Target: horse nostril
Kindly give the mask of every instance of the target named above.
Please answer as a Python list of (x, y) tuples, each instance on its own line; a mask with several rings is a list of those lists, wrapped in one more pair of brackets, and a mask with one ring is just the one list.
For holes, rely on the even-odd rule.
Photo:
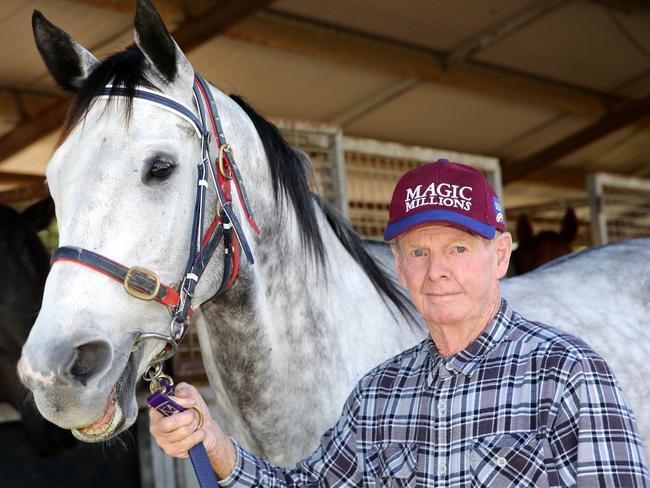
[(106, 342), (102, 341), (92, 341), (77, 347), (74, 355), (67, 368), (68, 376), (85, 386), (89, 380), (106, 370), (110, 363), (111, 351), (110, 345)]

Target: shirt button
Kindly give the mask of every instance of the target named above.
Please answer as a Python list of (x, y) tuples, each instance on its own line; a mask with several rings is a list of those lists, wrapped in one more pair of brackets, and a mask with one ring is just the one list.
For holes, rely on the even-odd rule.
[(444, 414), (446, 411), (446, 403), (442, 400), (438, 402), (438, 411), (442, 414)]
[(447, 470), (447, 468), (445, 464), (444, 463), (440, 463), (438, 467), (438, 472), (441, 476), (442, 475), (446, 474)]
[(450, 363), (449, 362), (445, 364), (445, 368), (449, 371), (451, 372), (455, 372), (455, 370), (454, 366)]
[(505, 467), (508, 463), (506, 459), (503, 457), (497, 457), (496, 462), (497, 466), (501, 468)]

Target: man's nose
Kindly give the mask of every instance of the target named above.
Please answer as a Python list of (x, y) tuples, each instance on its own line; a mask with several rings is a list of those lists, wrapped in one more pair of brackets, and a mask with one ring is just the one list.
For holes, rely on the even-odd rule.
[(447, 260), (443, 256), (430, 254), (429, 258), (428, 263), (427, 275), (432, 281), (436, 281), (440, 279), (449, 278), (451, 274), (450, 271)]

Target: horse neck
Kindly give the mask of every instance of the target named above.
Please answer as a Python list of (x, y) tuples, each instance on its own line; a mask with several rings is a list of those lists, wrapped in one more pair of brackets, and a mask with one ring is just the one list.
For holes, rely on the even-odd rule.
[[(205, 366), (212, 385), (217, 391), (217, 401), (228, 430), (258, 452), (269, 455), (276, 462), (296, 460), (298, 451), (304, 455), (316, 435), (320, 434), (338, 414), (345, 398), (356, 380), (374, 365), (416, 341), (416, 337), (397, 324), (362, 268), (344, 248), (316, 202), (311, 200), (325, 251), (322, 263), (306, 241), (291, 199), (281, 189), (276, 200), (270, 178), (269, 164), (257, 132), (251, 134), (249, 121), (232, 122), (224, 131), (233, 141), (238, 162), (261, 233), (255, 237), (248, 227), (239, 206), (235, 204), (255, 257), (255, 264), (250, 266), (244, 260), (232, 288), (202, 305), (197, 326)], [(223, 261), (216, 258), (212, 274), (203, 279), (220, 281)], [(236, 115), (231, 101), (223, 100), (222, 104), (232, 117)], [(286, 437), (310, 431), (309, 439), (295, 439)], [(288, 425), (289, 419), (299, 419), (300, 427)], [(364, 350), (359, 352), (359, 344), (364, 344)]]
[(366, 318), (358, 310), (380, 310), (383, 306), (380, 299), (360, 296), (363, 290), (369, 295), (367, 286), (354, 286), (362, 281), (354, 277), (354, 263), (332, 232), (320, 226), (327, 251), (325, 267), (320, 267), (303, 248), (294, 218), (277, 216), (284, 225), (266, 225), (255, 245), (256, 265), (243, 267), (232, 289), (203, 307), (203, 324), (199, 334), (205, 366), (212, 385), (217, 391), (217, 403), (227, 431), (256, 451), (280, 463), (294, 462), (311, 448), (316, 435), (324, 431), (338, 414), (345, 398), (358, 377), (379, 361), (377, 357), (364, 358), (362, 354), (354, 354), (353, 349), (366, 338), (372, 344), (367, 325), (377, 317), (368, 311)]

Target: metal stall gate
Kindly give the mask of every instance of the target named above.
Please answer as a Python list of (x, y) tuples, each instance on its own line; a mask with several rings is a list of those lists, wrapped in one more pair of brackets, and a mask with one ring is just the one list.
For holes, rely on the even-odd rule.
[(407, 171), (442, 158), (469, 164), (481, 170), (502, 199), (501, 173), (498, 159), (489, 157), (430, 148), (345, 136), (343, 140), (347, 181), (348, 204), (350, 221), (357, 232), (369, 239), (383, 240), (383, 233), (386, 225), (392, 192), (400, 176)]
[[(305, 153), (313, 167), (315, 180), (312, 184), (312, 190), (333, 204), (347, 217), (347, 201), (345, 181), (345, 164), (343, 152), (342, 133), (339, 127), (318, 123), (280, 119), (272, 119), (279, 128), (283, 136), (291, 146)], [(305, 164), (310, 164), (307, 160)]]
[(650, 236), (650, 179), (635, 178), (604, 173), (597, 173), (588, 176), (588, 191), (591, 213), (591, 225), (593, 244), (600, 245), (638, 237), (645, 237)]

